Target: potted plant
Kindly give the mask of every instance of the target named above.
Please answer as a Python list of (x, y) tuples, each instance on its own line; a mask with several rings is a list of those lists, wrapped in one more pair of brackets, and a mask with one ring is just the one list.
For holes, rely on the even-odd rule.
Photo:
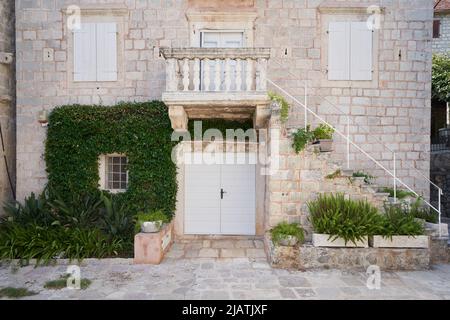
[(312, 141), (314, 137), (314, 132), (310, 131), (310, 127), (309, 125), (305, 128), (300, 128), (296, 131), (292, 133), (292, 140), (293, 138), (292, 146), (297, 154), (301, 152), (301, 151), (305, 149), (306, 145)]
[(424, 234), (424, 226), (412, 213), (409, 208), (405, 208), (404, 206), (392, 205), (387, 204), (385, 207), (385, 213), (382, 217), (382, 225), (378, 233), (371, 238), (371, 243), (372, 247), (381, 248), (428, 248), (429, 244), (429, 237)]
[(154, 233), (159, 231), (164, 223), (168, 223), (169, 219), (166, 214), (165, 214), (160, 210), (156, 210), (158, 211), (144, 212), (138, 213), (136, 221), (136, 232), (150, 233)]
[(288, 246), (294, 246), (300, 243), (304, 243), (304, 230), (299, 223), (294, 223), (280, 222), (279, 224), (270, 230), (272, 240), (275, 245)]
[(333, 142), (332, 138), (334, 131), (334, 129), (328, 125), (324, 124), (320, 124), (313, 132), (314, 138), (318, 142), (320, 149), (321, 152), (328, 152), (332, 151), (332, 142)]
[(345, 198), (344, 194), (340, 193), (336, 194), (321, 194), (316, 200), (308, 202), (308, 206), (310, 214), (309, 218), (312, 224), (314, 232), (312, 238), (313, 245), (317, 247), (368, 247), (368, 236), (376, 234), (380, 227), (381, 217), (377, 208), (373, 206), (365, 200), (360, 200), (356, 201)]

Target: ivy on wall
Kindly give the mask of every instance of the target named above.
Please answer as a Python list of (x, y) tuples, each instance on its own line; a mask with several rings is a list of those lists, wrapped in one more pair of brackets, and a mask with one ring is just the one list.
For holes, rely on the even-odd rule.
[(49, 117), (48, 134), (46, 144), (45, 155), (48, 177), (48, 188), (63, 198), (68, 197), (73, 193), (78, 194), (99, 192), (99, 184), (98, 159), (100, 154), (119, 153), (127, 154), (128, 159), (129, 181), (127, 191), (116, 195), (119, 201), (136, 211), (143, 210), (155, 210), (160, 209), (168, 215), (172, 215), (175, 210), (177, 186), (176, 177), (176, 167), (171, 158), (172, 149), (176, 143), (171, 141), (172, 130), (166, 106), (162, 102), (154, 101), (142, 103), (123, 103), (112, 107), (79, 105), (61, 106), (54, 109)]
[(194, 140), (194, 125), (195, 121), (201, 121), (202, 131), (202, 136), (206, 130), (211, 129), (215, 129), (219, 130), (222, 134), (224, 140), (226, 137), (226, 130), (229, 129), (237, 130), (238, 129), (242, 129), (244, 132), (248, 130), (253, 128), (253, 121), (248, 119), (240, 120), (242, 121), (236, 120), (212, 119), (192, 119), (188, 121), (188, 130), (191, 136), (191, 139)]

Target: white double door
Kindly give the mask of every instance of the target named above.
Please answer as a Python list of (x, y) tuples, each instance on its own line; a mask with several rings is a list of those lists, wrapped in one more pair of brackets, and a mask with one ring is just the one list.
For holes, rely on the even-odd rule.
[(191, 164), (185, 166), (185, 219), (184, 228), (186, 234), (212, 234), (235, 235), (255, 235), (255, 164)]
[[(206, 48), (239, 48), (243, 47), (243, 32), (231, 31), (201, 31), (201, 42), (200, 46)], [(213, 83), (216, 74), (216, 70), (220, 69), (220, 90), (225, 90), (225, 61), (221, 61), (210, 61), (207, 65), (202, 62), (201, 67), (202, 71), (201, 82), (202, 82), (201, 89), (207, 91), (214, 91), (214, 85), (212, 82), (209, 88), (206, 88), (203, 80), (207, 71), (209, 73), (209, 77)], [(243, 88), (236, 88), (236, 82), (235, 78), (237, 61), (233, 60), (229, 60), (229, 70), (231, 74), (230, 80), (231, 82), (231, 90), (240, 90)], [(246, 63), (247, 62), (241, 61), (241, 76), (245, 75)]]

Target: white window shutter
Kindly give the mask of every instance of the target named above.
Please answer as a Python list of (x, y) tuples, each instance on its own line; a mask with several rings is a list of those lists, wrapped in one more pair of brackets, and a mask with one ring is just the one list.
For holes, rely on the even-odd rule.
[(97, 81), (117, 81), (117, 28), (116, 23), (97, 23), (97, 30), (96, 34), (97, 42)]
[(73, 35), (74, 41), (73, 43), (74, 47), (74, 81), (96, 81), (96, 31), (95, 33), (96, 27), (94, 23), (82, 23), (80, 29), (75, 30)]
[(372, 69), (373, 36), (373, 32), (367, 26), (367, 22), (351, 22), (351, 37), (350, 41), (351, 45), (351, 76), (350, 74), (351, 80), (372, 80)]
[(328, 80), (350, 80), (350, 22), (330, 22), (328, 31), (329, 35), (328, 48)]

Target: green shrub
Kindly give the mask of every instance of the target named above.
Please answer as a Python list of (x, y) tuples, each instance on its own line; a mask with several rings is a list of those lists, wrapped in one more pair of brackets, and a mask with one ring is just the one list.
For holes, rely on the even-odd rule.
[(113, 239), (103, 234), (100, 230), (93, 228), (88, 230), (76, 228), (66, 228), (59, 226), (48, 226), (29, 225), (25, 226), (15, 223), (8, 223), (1, 226), (0, 233), (0, 259), (21, 259), (26, 261), (30, 259), (37, 259), (38, 265), (42, 260), (46, 263), (53, 259), (57, 258), (82, 259), (92, 257), (98, 258), (115, 256), (127, 249), (127, 244), (121, 239)]
[(289, 104), (284, 97), (273, 92), (269, 92), (268, 95), (270, 100), (279, 104), (280, 106), (280, 120), (283, 124), (284, 123), (288, 120), (289, 112), (290, 107)]
[(92, 194), (73, 194), (69, 200), (64, 200), (58, 197), (54, 200), (50, 200), (49, 204), (52, 210), (52, 216), (54, 220), (51, 225), (59, 225), (67, 227), (89, 228), (98, 224), (101, 216), (100, 211), (102, 204), (102, 200), (99, 193)]
[(334, 129), (328, 125), (326, 124), (318, 124), (320, 125), (313, 130), (314, 139), (319, 140), (328, 139), (332, 139), (333, 133), (334, 133)]
[(270, 230), (271, 235), (273, 243), (275, 244), (279, 244), (279, 242), (287, 236), (291, 236), (295, 237), (301, 244), (304, 240), (304, 230), (301, 226), (301, 225), (297, 223), (292, 223), (282, 222)]
[(340, 169), (337, 169), (336, 171), (332, 173), (325, 176), (326, 179), (334, 179), (342, 176), (342, 173)]
[(51, 213), (51, 208), (49, 202), (48, 196), (48, 192), (45, 190), (41, 195), (37, 196), (33, 193), (28, 197), (26, 197), (23, 204), (17, 201), (6, 203), (4, 207), (6, 214), (2, 219), (22, 225), (28, 225), (37, 224), (43, 226), (49, 226), (55, 221), (55, 217)]
[(19, 298), (29, 296), (36, 295), (39, 293), (32, 291), (31, 291), (26, 288), (21, 288), (8, 287), (0, 289), (0, 299), (1, 297), (14, 298)]
[(421, 198), (416, 199), (413, 203), (412, 203), (409, 209), (410, 214), (416, 218), (422, 219), (428, 222), (433, 223), (438, 223), (439, 219), (439, 214), (435, 211), (434, 210), (424, 206)]
[(400, 205), (385, 205), (385, 213), (382, 217), (382, 227), (379, 234), (385, 237), (391, 237), (394, 235), (406, 235), (411, 236), (420, 235), (424, 234), (424, 229), (421, 223), (416, 220), (413, 214), (412, 215), (408, 208), (404, 208)]
[(372, 182), (375, 177), (369, 174), (362, 171), (356, 171), (358, 172), (353, 172), (352, 177), (364, 177), (364, 182), (367, 184), (371, 184)]
[(300, 128), (295, 132), (293, 134), (293, 141), (292, 146), (297, 154), (301, 152), (306, 146), (308, 143), (312, 141), (314, 136), (312, 131), (311, 133), (310, 129), (310, 125), (309, 127), (308, 125), (306, 129), (302, 128)]
[(49, 115), (48, 131), (45, 149), (45, 155), (48, 177), (48, 187), (64, 201), (70, 200), (73, 195), (89, 194), (93, 195), (99, 193), (98, 188), (99, 175), (98, 168), (98, 159), (100, 154), (119, 153), (126, 154), (128, 158), (129, 181), (127, 192), (111, 195), (135, 212), (146, 210), (162, 209), (165, 214), (171, 216), (175, 209), (177, 187), (176, 178), (176, 166), (171, 159), (172, 149), (178, 143), (171, 141), (172, 130), (167, 108), (162, 102), (154, 101), (142, 103), (124, 103), (113, 106), (97, 106), (75, 105), (56, 107)]
[[(412, 192), (400, 189), (397, 189), (396, 192), (396, 198), (399, 199), (403, 199), (407, 197), (416, 197), (416, 195)], [(394, 189), (389, 187), (385, 187), (380, 189), (381, 192), (388, 193), (390, 197), (394, 197)]]
[[(44, 288), (53, 290), (57, 290), (62, 289), (67, 287), (67, 280), (70, 275), (68, 274), (63, 274), (59, 279), (47, 281), (44, 285)], [(90, 286), (91, 282), (91, 280), (85, 278), (81, 278), (83, 279), (80, 279), (80, 289), (84, 290)]]
[(345, 243), (350, 242), (357, 243), (355, 242), (361, 240), (366, 236), (377, 234), (381, 226), (381, 216), (376, 208), (366, 201), (360, 200), (357, 201), (345, 199), (344, 194), (329, 194), (319, 195), (318, 199), (307, 203), (310, 213), (310, 220), (316, 233), (330, 234), (330, 239), (334, 240), (339, 237), (344, 239)]
[(100, 209), (101, 218), (100, 219), (99, 226), (106, 234), (115, 239), (125, 239), (129, 238), (130, 241), (132, 241), (131, 237), (133, 232), (134, 220), (133, 215), (128, 207), (124, 204), (117, 201), (116, 198), (110, 195), (102, 195), (101, 198), (103, 202), (103, 205)]
[(136, 217), (135, 231), (136, 233), (140, 231), (143, 222), (152, 221), (162, 221), (162, 223), (166, 223), (170, 222), (170, 219), (160, 210), (156, 210), (158, 211), (144, 212), (139, 213)]

